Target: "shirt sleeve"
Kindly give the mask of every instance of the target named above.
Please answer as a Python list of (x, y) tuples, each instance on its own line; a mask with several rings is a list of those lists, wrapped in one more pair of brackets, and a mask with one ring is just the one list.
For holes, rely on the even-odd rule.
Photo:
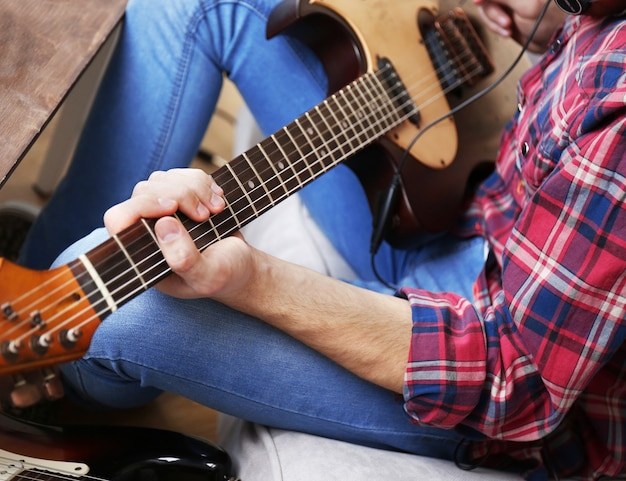
[(624, 56), (597, 59), (580, 73), (577, 97), (569, 100), (585, 107), (568, 128), (572, 138), (566, 143), (551, 142), (549, 148), (560, 149), (557, 161), (534, 178), (537, 184), (529, 187), (528, 199), (513, 223), (510, 236), (498, 254), (491, 254), (483, 272), (474, 287), (474, 299), (470, 300), (447, 293), (434, 293), (406, 287), (398, 292), (411, 303), (413, 319), (412, 343), (405, 379), (405, 409), (416, 422), (447, 428), (456, 428), (498, 439), (525, 441), (541, 438), (557, 426), (579, 396), (626, 339), (626, 144), (626, 85), (622, 79), (605, 77), (617, 74), (616, 65), (623, 76)]

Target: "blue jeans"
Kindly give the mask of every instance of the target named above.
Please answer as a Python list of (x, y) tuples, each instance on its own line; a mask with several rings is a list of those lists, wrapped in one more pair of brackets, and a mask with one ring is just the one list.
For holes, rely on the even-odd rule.
[[(164, 391), (173, 392), (233, 416), (274, 427), (310, 433), (364, 445), (447, 459), (458, 459), (463, 453), (461, 438), (455, 431), (414, 425), (403, 411), (402, 397), (363, 380), (296, 340), (263, 322), (208, 299), (182, 300), (170, 297), (152, 289), (133, 299), (105, 319), (96, 331), (87, 353), (82, 359), (62, 366), (68, 395), (80, 403), (96, 407), (127, 408), (147, 403)], [(424, 245), (419, 255), (424, 265), (410, 275), (432, 289), (456, 288), (465, 295), (469, 292), (483, 253), (483, 241), (474, 239), (457, 243), (450, 256), (442, 256), (442, 245), (451, 245), (450, 241), (435, 241)], [(72, 246), (58, 260), (58, 264), (66, 263), (106, 239), (106, 230), (99, 229)]]
[[(155, 170), (188, 165), (195, 153), (214, 110), (224, 72), (235, 82), (263, 131), (271, 133), (324, 99), (327, 80), (318, 61), (306, 47), (284, 36), (265, 41), (266, 19), (277, 0), (130, 0), (119, 46), (105, 77), (68, 174), (34, 226), (23, 252), (23, 264), (44, 269), (60, 251), (100, 225), (104, 209), (130, 196), (134, 184)], [(209, 300), (177, 300), (151, 290), (126, 304), (101, 323), (84, 358), (63, 367), (69, 395), (94, 406), (125, 407), (144, 404), (166, 389), (221, 411), (267, 425), (313, 433), (367, 445), (451, 459), (460, 439), (455, 432), (411, 424), (398, 396), (357, 377), (288, 336), (257, 320)], [(316, 221), (358, 274), (360, 285), (385, 291), (372, 274), (368, 252), (371, 217), (362, 189), (348, 168), (340, 166), (302, 190), (301, 195)], [(461, 241), (444, 236), (429, 239), (410, 251), (397, 251), (384, 244), (376, 260), (382, 274), (391, 282), (456, 291), (468, 295), (483, 258), (482, 240)], [(65, 263), (104, 239), (104, 231), (98, 230), (66, 250), (57, 263)]]
[(131, 0), (128, 5), (120, 40), (107, 71), (66, 176), (36, 221), (23, 248), (20, 264), (45, 270), (63, 249), (102, 224), (102, 215), (107, 208), (129, 197), (135, 184), (156, 170), (188, 166), (196, 154), (215, 108), (225, 73), (234, 82), (263, 131), (269, 135), (324, 99), (327, 87), (326, 75), (316, 57), (302, 44), (285, 36), (279, 36), (268, 41), (265, 34), (267, 17), (278, 0)]

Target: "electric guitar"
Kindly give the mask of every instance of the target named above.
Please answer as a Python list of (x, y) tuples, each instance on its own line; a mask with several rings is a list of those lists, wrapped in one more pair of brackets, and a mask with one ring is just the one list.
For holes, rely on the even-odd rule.
[[(232, 233), (341, 162), (349, 160), (355, 168), (376, 179), (385, 177), (365, 152), (372, 148), (378, 158), (392, 159), (391, 151), (400, 152), (410, 147), (411, 158), (402, 173), (412, 180), (403, 182), (402, 202), (397, 215), (409, 218), (413, 230), (437, 230), (460, 209), (468, 179), (479, 165), (456, 161), (457, 135), (454, 119), (449, 118), (424, 132), (420, 141), (411, 146), (412, 139), (424, 127), (449, 111), (448, 97), (490, 72), (493, 67), (473, 26), (459, 8), (439, 16), (436, 0), (402, 0), (389, 5), (389, 0), (286, 0), (275, 9), (268, 24), (268, 37), (283, 31), (303, 38), (312, 45), (327, 66), (331, 88), (327, 99), (212, 174), (225, 193), (226, 209), (200, 225), (178, 215), (201, 250)], [(0, 259), (0, 375), (71, 361), (85, 353), (97, 325), (126, 302), (159, 282), (170, 273), (153, 233), (154, 220), (144, 219), (68, 264), (49, 271), (32, 271)], [(388, 234), (390, 239), (403, 237), (401, 221)]]
[(234, 481), (230, 474), (232, 469), (230, 457), (223, 449), (209, 442), (169, 431), (146, 428), (117, 427), (71, 426), (57, 427), (34, 424), (15, 419), (5, 414), (0, 414), (0, 480), (12, 481), (41, 480), (51, 481), (62, 480), (143, 481), (147, 480), (162, 481)]

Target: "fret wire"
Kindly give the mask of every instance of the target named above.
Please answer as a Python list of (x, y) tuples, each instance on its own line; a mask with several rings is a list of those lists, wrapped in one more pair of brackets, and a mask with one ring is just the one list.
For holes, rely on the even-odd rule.
[[(365, 125), (364, 122), (373, 114), (367, 109), (369, 109), (371, 98), (369, 100), (366, 95), (367, 90), (363, 91), (363, 84), (364, 86), (366, 76), (362, 76), (358, 81), (353, 84), (353, 88), (351, 92), (353, 96), (355, 105), (359, 106), (357, 109), (359, 121), (361, 125)], [(370, 127), (364, 127), (360, 130), (365, 131)]]
[(394, 106), (393, 101), (398, 99), (390, 98), (388, 90), (386, 89), (378, 75), (369, 78), (375, 91), (376, 90), (380, 93), (380, 97), (386, 99), (385, 103), (387, 106), (388, 115), (383, 119), (387, 121), (387, 128), (391, 128), (393, 124), (398, 125), (401, 121), (400, 113), (404, 112), (406, 106), (401, 104), (396, 108), (391, 108)]
[(222, 240), (223, 237), (221, 235), (219, 231), (216, 227), (213, 222), (213, 219), (210, 217), (205, 221), (211, 224), (211, 229), (214, 233), (216, 238), (216, 240)]
[[(340, 92), (340, 96), (332, 96), (333, 100), (345, 117), (345, 121), (349, 127), (352, 124), (351, 128), (359, 142), (362, 144), (361, 136), (356, 132), (354, 123), (348, 122), (347, 121), (350, 117), (346, 114), (341, 104), (341, 99), (347, 102), (348, 98), (346, 91), (348, 91), (353, 97), (353, 93), (348, 89), (345, 91)], [(340, 149), (346, 156), (350, 155), (361, 147), (361, 144), (355, 147), (350, 137), (347, 133), (346, 127), (335, 114), (335, 111), (331, 109), (330, 111), (334, 118), (336, 118), (339, 127), (343, 130), (345, 138), (347, 142), (344, 144), (338, 143), (339, 146), (344, 145), (349, 145), (349, 152), (346, 152), (341, 146)], [(229, 210), (232, 214), (234, 219), (240, 227), (242, 223), (241, 220), (235, 215), (235, 211), (229, 201), (225, 199), (227, 206), (226, 210)], [(217, 238), (221, 238), (219, 228), (222, 225), (216, 225), (210, 217), (209, 221)], [(298, 183), (301, 188), (303, 183), (297, 174), (293, 164), (289, 162), (290, 169), (295, 173), (294, 178)], [(283, 154), (285, 159), (291, 158), (284, 151), (274, 135), (271, 138), (275, 145), (279, 147)], [(153, 280), (161, 278), (168, 273), (170, 267), (166, 267), (166, 269), (157, 274), (157, 275)], [(403, 113), (400, 115), (396, 113), (394, 117), (401, 121), (409, 117)], [(297, 150), (299, 150), (298, 144), (294, 140), (289, 132), (285, 129), (287, 136), (290, 137)], [(290, 193), (286, 185), (282, 185), (286, 195)], [(347, 105), (352, 112), (354, 108), (348, 101)], [(274, 165), (270, 163), (271, 168), (276, 172)], [(393, 126), (393, 122), (388, 122), (389, 126)], [(292, 189), (291, 193), (298, 190), (299, 189)], [(158, 263), (163, 264), (165, 260), (162, 260)], [(203, 235), (209, 234), (206, 231)], [(98, 302), (104, 302), (102, 299)], [(128, 294), (129, 298), (132, 294)], [(267, 155), (267, 154), (264, 150), (264, 154)], [(156, 254), (154, 252), (151, 256)], [(154, 268), (156, 268), (156, 263)]]
[[(279, 179), (279, 184), (282, 186), (286, 193), (288, 193), (288, 189), (281, 176), (278, 170), (275, 166), (274, 163), (263, 147), (259, 143), (257, 146), (260, 151), (267, 161), (273, 171), (275, 176)], [(274, 137), (272, 134), (271, 138), (274, 143), (275, 141)], [(269, 191), (268, 194), (269, 196)]]
[[(359, 109), (355, 110), (352, 102), (348, 96), (349, 94), (354, 100), (354, 96), (352, 92), (354, 84), (351, 84), (348, 88), (341, 92), (346, 101), (348, 107), (352, 113), (349, 118), (354, 117), (355, 121), (351, 122), (352, 126), (352, 130), (355, 132), (355, 137), (358, 141), (360, 145), (362, 145), (361, 134), (359, 132), (363, 132), (363, 128), (361, 119), (359, 117), (358, 110)], [(357, 125), (360, 126), (358, 133), (356, 129)]]
[[(302, 151), (297, 143), (289, 131), (285, 127), (284, 131), (296, 148), (297, 151), (302, 155)], [(234, 210), (227, 200), (227, 206), (228, 210), (232, 213), (234, 219), (239, 227), (242, 225), (242, 221), (237, 217)], [(349, 136), (344, 131), (344, 135), (348, 144), (352, 151), (349, 153), (351, 154), (361, 146), (355, 148), (352, 143)], [(284, 151), (281, 145), (273, 135), (272, 139), (274, 143), (285, 156), (287, 159), (289, 158)], [(295, 171), (294, 166), (290, 162), (291, 169), (294, 171), (295, 177), (293, 177), (297, 180), (299, 185), (302, 186), (302, 182)], [(344, 100), (348, 102), (347, 106), (351, 109), (353, 109), (353, 107), (347, 97), (347, 96), (342, 93)], [(345, 112), (339, 101), (335, 100), (336, 103), (340, 110), (340, 111)], [(212, 223), (213, 228), (216, 233), (220, 233), (219, 232), (218, 226)], [(281, 184), (282, 188), (286, 191), (285, 194), (290, 193), (289, 192), (285, 185)], [(305, 163), (306, 169), (310, 171), (310, 166)], [(166, 274), (162, 273), (156, 275), (161, 277)], [(360, 135), (355, 132), (356, 136), (360, 140)], [(338, 118), (338, 124), (341, 128), (341, 123)], [(353, 92), (350, 92), (352, 97), (355, 98)], [(301, 129), (306, 139), (306, 133)], [(263, 154), (267, 156), (267, 151)], [(336, 117), (333, 111), (332, 115)], [(292, 192), (297, 190), (298, 189), (293, 189)], [(372, 130), (370, 129), (363, 129), (366, 130)], [(161, 261), (162, 264), (165, 261)], [(341, 150), (345, 152), (342, 148)], [(271, 163), (272, 168), (274, 168)], [(342, 144), (338, 144), (338, 146)]]
[(330, 153), (331, 150), (326, 141), (319, 130), (316, 124), (311, 117), (310, 112), (306, 112), (305, 115), (307, 119), (312, 126), (313, 130), (316, 132), (318, 137), (321, 141), (324, 148), (321, 152), (318, 148), (314, 147), (314, 154), (319, 152), (318, 159), (320, 161), (323, 171), (326, 172), (327, 170), (326, 166), (321, 161), (322, 158)]
[[(326, 116), (322, 114), (322, 107), (325, 107), (335, 121), (337, 126), (339, 126), (339, 122), (330, 108), (328, 103), (325, 99), (325, 101), (315, 107), (315, 109), (325, 125), (328, 130), (333, 136), (336, 140), (337, 145), (341, 153), (340, 158), (345, 158), (345, 152), (342, 143), (339, 139), (338, 135), (335, 131), (333, 127), (326, 121)], [(341, 134), (341, 128), (340, 131)]]
[(321, 153), (320, 148), (323, 148), (323, 141), (320, 141), (318, 136), (312, 119), (307, 111), (307, 113), (298, 118), (296, 123), (303, 133), (303, 135), (311, 149), (306, 159), (308, 165), (313, 173), (312, 179), (316, 178), (327, 170), (325, 167)]
[(387, 96), (381, 96), (378, 90), (379, 84), (373, 82), (372, 76), (369, 76), (364, 80), (369, 86), (365, 91), (364, 95), (368, 95), (368, 94), (372, 96), (372, 102), (377, 106), (376, 110), (382, 112), (382, 115), (377, 115), (376, 120), (379, 122), (384, 122), (389, 114), (389, 102), (385, 101), (385, 97), (388, 99)]
[(139, 279), (146, 290), (149, 289), (143, 277), (137, 267), (137, 266), (133, 260), (123, 244), (117, 235), (112, 236), (117, 243), (123, 253), (128, 260), (129, 263), (137, 275), (138, 280)]
[(357, 116), (362, 132), (367, 132), (369, 126), (366, 122), (370, 115), (370, 112), (366, 109), (370, 106), (368, 100), (363, 91), (363, 87), (365, 80), (368, 76), (362, 76), (357, 81), (352, 84), (352, 88), (349, 91), (353, 98), (352, 104), (356, 107), (355, 112)]
[(343, 122), (338, 117), (337, 120), (338, 124), (344, 133), (345, 138), (347, 139), (350, 146), (350, 149), (355, 150), (355, 148), (352, 143), (352, 136), (347, 133), (346, 125), (350, 126), (352, 124), (348, 122), (349, 116), (346, 112), (341, 104), (341, 100), (336, 94), (331, 97), (341, 112), (343, 116)]
[(368, 124), (368, 130), (372, 124), (368, 119), (372, 118), (377, 122), (381, 117), (379, 109), (380, 104), (378, 96), (372, 94), (371, 87), (369, 87), (371, 75), (362, 76), (359, 82), (355, 83), (355, 89), (357, 92), (359, 97), (358, 102), (362, 115), (363, 122)]
[(325, 151), (321, 160), (324, 164), (327, 170), (335, 166), (340, 160), (344, 158), (344, 151), (342, 146), (340, 137), (333, 126), (327, 119), (332, 119), (332, 115), (322, 113), (328, 109), (328, 105), (323, 102), (310, 111), (311, 119), (314, 119), (319, 128), (320, 135), (323, 139), (326, 146)]
[[(289, 157), (282, 147), (281, 143), (279, 143), (277, 139), (276, 134), (274, 134), (270, 137), (274, 143), (280, 151), (283, 157), (294, 174), (293, 178), (295, 178), (302, 189), (303, 184), (295, 169), (293, 162), (288, 161)], [(286, 128), (282, 130), (289, 136)], [(285, 190), (287, 191), (286, 185)]]
[(266, 192), (266, 196), (269, 200), (269, 201), (272, 205), (276, 205), (272, 198), (266, 184), (261, 177), (258, 172), (254, 165), (251, 161), (245, 151), (242, 155), (243, 157), (247, 162), (259, 181), (261, 186), (265, 191)]
[[(298, 153), (299, 153), (300, 157), (299, 161), (302, 161), (305, 165), (309, 171), (311, 177), (312, 175), (313, 177), (313, 173), (310, 167), (306, 161), (306, 157), (303, 153), (299, 145), (290, 133), (288, 129), (289, 126), (287, 126), (283, 129), (288, 136), (290, 140), (294, 145), (295, 146)], [(290, 124), (291, 125), (297, 125), (297, 120)]]
[[(227, 208), (231, 213), (236, 223), (241, 229), (242, 225), (237, 216), (231, 204), (226, 195), (223, 197)], [(225, 166), (231, 174), (232, 177), (236, 182), (242, 190), (244, 195), (250, 200), (246, 192), (238, 178), (235, 175), (230, 164), (231, 163), (226, 163)]]
[[(294, 125), (296, 125), (302, 133), (304, 138), (308, 144), (311, 148), (314, 154), (316, 149), (315, 147), (304, 127), (303, 127), (301, 122), (302, 118), (299, 118), (294, 121)], [(309, 162), (306, 157), (303, 160), (306, 164), (311, 174), (311, 177), (315, 178), (315, 174), (311, 167), (312, 163)]]

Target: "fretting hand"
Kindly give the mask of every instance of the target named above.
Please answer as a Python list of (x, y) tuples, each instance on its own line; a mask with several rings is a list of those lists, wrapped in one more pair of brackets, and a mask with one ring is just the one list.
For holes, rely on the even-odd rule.
[(170, 295), (183, 298), (211, 297), (225, 302), (231, 294), (238, 292), (253, 273), (253, 249), (237, 235), (219, 241), (200, 253), (185, 228), (171, 214), (180, 211), (196, 222), (206, 221), (210, 215), (221, 212), (225, 206), (222, 190), (209, 175), (199, 169), (174, 169), (169, 171), (153, 173), (148, 180), (137, 184), (130, 199), (109, 209), (105, 215), (105, 224), (110, 233), (116, 233), (141, 218), (159, 218), (155, 225), (155, 232), (164, 256), (174, 273), (159, 284), (157, 288)]

